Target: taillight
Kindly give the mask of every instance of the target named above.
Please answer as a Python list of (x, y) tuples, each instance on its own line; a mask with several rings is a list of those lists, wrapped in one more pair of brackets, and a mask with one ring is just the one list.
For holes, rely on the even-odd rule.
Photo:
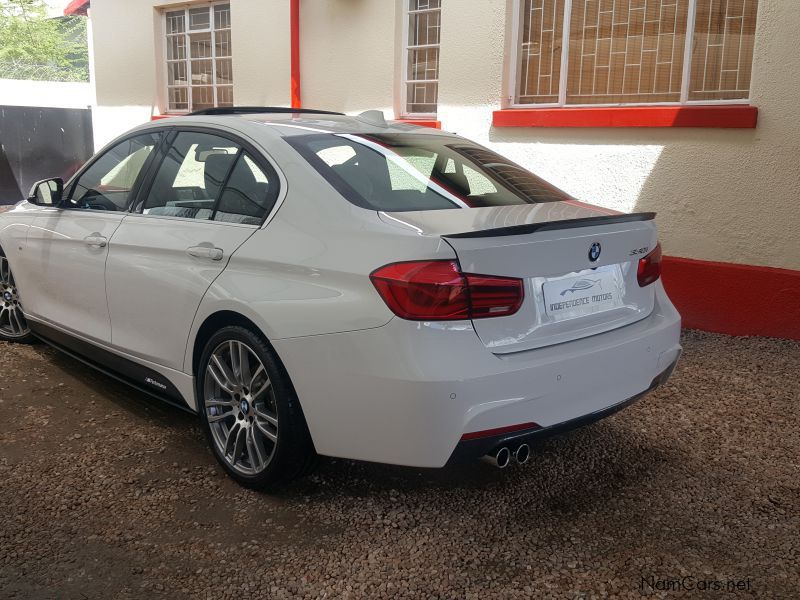
[(524, 296), (522, 279), (497, 277), (471, 274), (465, 274), (470, 297), (472, 319), (511, 315), (517, 312), (521, 305)]
[(373, 272), (370, 277), (377, 290), (390, 309), (397, 315), (405, 319), (458, 320), (469, 318), (469, 299), (465, 281), (455, 261), (419, 261), (390, 264), (380, 268)]
[(396, 315), (408, 320), (459, 320), (511, 315), (518, 311), (524, 297), (522, 281), (518, 279), (460, 273), (458, 262), (449, 260), (431, 260), (394, 263), (380, 268), (373, 272), (370, 277), (377, 290), (387, 305)]
[(662, 255), (660, 243), (657, 243), (656, 248), (639, 261), (637, 273), (638, 282), (640, 287), (646, 286), (658, 280), (661, 274), (661, 263)]

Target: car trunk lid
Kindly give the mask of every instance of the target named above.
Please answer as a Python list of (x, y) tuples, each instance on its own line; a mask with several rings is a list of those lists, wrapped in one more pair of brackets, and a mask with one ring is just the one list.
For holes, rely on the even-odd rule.
[(638, 261), (656, 246), (657, 236), (652, 213), (619, 214), (578, 202), (554, 202), (545, 204), (430, 211), (381, 213), (381, 219), (410, 227), (422, 235), (438, 235), (453, 248), (464, 273), (518, 278), (523, 279), (525, 298), (519, 310), (513, 315), (472, 320), (476, 332), (488, 349), (498, 354), (522, 351), (568, 341), (614, 329), (649, 316), (654, 304), (654, 286), (639, 287), (637, 276)]

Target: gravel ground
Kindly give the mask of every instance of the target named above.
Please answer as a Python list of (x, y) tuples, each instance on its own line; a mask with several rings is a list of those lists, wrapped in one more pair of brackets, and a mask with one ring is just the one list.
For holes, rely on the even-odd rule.
[[(237, 598), (332, 597), (407, 598), (639, 597), (678, 578), (701, 589), (705, 580), (741, 582), (739, 596), (798, 598), (800, 586), (800, 343), (689, 332), (684, 335), (685, 355), (670, 383), (636, 405), (596, 425), (539, 445), (529, 465), (498, 471), (483, 464), (429, 471), (325, 459), (313, 476), (268, 496), (238, 488), (216, 465), (193, 417), (159, 405), (43, 346), (0, 346), (0, 501), (5, 513), (0, 530), (0, 598)], [(718, 590), (704, 596), (731, 596)]]

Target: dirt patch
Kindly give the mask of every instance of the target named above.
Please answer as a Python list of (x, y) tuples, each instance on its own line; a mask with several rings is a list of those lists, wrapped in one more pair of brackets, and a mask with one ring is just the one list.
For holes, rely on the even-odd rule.
[(691, 332), (684, 335), (685, 355), (670, 383), (631, 408), (593, 426), (537, 446), (529, 464), (500, 472), (482, 464), (430, 471), (326, 459), (313, 476), (269, 495), (244, 490), (227, 478), (213, 460), (195, 419), (149, 399), (43, 346), (0, 345), (0, 502), (5, 509), (0, 535), (0, 596), (4, 598), (241, 598), (324, 597), (415, 598), (640, 597), (661, 585), (703, 585), (703, 581), (741, 583), (740, 595), (796, 598), (800, 544), (800, 343), (756, 338), (736, 338)]

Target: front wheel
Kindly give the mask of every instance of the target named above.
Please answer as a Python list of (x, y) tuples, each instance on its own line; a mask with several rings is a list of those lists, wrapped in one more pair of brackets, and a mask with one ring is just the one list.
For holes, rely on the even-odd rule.
[(201, 358), (197, 381), (201, 422), (216, 458), (232, 478), (247, 487), (260, 489), (280, 480), (292, 479), (304, 473), (312, 463), (315, 454), (300, 406), (288, 378), (282, 370), (272, 350), (260, 335), (244, 327), (230, 326), (219, 330), (207, 343)]
[(18, 292), (9, 263), (2, 249), (0, 247), (0, 341), (8, 341), (26, 343), (33, 340), (29, 327), (22, 310)]

